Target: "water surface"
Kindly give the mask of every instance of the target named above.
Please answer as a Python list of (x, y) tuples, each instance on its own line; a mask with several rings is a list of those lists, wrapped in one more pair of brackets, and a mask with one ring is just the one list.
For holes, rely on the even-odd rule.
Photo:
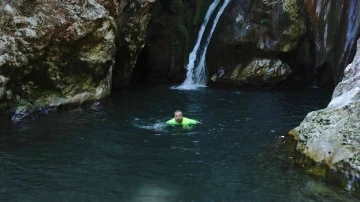
[[(292, 164), (288, 154), (279, 148), (279, 137), (300, 123), (308, 112), (325, 107), (329, 101), (332, 94), (316, 89), (277, 92), (267, 91), (243, 91), (202, 88), (196, 91), (186, 91), (171, 89), (168, 85), (126, 90), (90, 107), (81, 107), (71, 110), (43, 115), (16, 123), (0, 123), (0, 142), (0, 201), (72, 201), (237, 201), (354, 201), (358, 200), (339, 187), (308, 175), (300, 168)], [(176, 109), (183, 110), (187, 117), (199, 120), (204, 123), (189, 130), (178, 128), (164, 128), (163, 123), (170, 118)]]

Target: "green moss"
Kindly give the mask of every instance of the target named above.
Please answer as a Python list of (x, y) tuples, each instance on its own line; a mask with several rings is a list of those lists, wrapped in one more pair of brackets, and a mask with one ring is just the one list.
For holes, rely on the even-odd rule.
[(203, 21), (207, 11), (209, 4), (207, 3), (203, 0), (197, 0), (196, 3), (196, 8), (195, 15), (193, 19), (193, 23), (194, 25), (198, 25), (202, 24)]
[(160, 2), (158, 1), (157, 0), (154, 4), (151, 12), (152, 18), (156, 18), (160, 16), (163, 11), (163, 9)]
[(287, 52), (291, 51), (294, 45), (291, 43), (286, 43), (288, 44), (284, 44), (281, 49), (281, 51), (286, 52)]
[(268, 19), (267, 18), (263, 18), (262, 20), (261, 18), (260, 24), (263, 25), (267, 23), (268, 21)]
[(2, 101), (1, 100), (0, 107), (0, 113), (6, 110), (7, 106), (7, 104)]
[(322, 177), (326, 177), (326, 167), (323, 165), (314, 165), (310, 167), (307, 167), (307, 171), (312, 174), (316, 176)]
[(181, 12), (182, 11), (186, 9), (186, 8), (183, 3), (182, 0), (171, 0), (171, 7), (175, 13)]
[(289, 13), (285, 12), (284, 11), (280, 17), (280, 23), (278, 23), (282, 26), (281, 29), (284, 30), (284, 28), (288, 28), (288, 27), (292, 26), (293, 23), (297, 23), (295, 22), (293, 22), (290, 17)]
[(243, 21), (240, 21), (236, 23), (237, 27), (239, 30), (243, 30), (245, 27), (245, 25)]
[(206, 13), (206, 9), (202, 6), (201, 7), (197, 7), (193, 21), (193, 24), (196, 25), (201, 25), (204, 19)]
[(189, 43), (190, 39), (189, 40), (189, 35), (188, 31), (184, 25), (180, 24), (177, 26), (177, 28), (180, 32), (184, 38), (185, 39), (185, 43)]

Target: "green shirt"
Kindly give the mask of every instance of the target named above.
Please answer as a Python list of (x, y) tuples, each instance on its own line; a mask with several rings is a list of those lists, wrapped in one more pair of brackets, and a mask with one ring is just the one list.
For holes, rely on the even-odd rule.
[(167, 125), (175, 126), (179, 126), (188, 127), (192, 125), (194, 125), (198, 123), (198, 121), (184, 117), (183, 118), (183, 119), (181, 123), (176, 122), (174, 117), (173, 119), (172, 119), (166, 122)]

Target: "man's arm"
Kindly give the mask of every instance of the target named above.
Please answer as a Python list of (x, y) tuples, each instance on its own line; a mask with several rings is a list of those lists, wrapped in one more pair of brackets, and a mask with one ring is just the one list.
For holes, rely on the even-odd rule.
[(190, 124), (202, 124), (202, 123), (198, 121), (193, 119), (189, 119)]

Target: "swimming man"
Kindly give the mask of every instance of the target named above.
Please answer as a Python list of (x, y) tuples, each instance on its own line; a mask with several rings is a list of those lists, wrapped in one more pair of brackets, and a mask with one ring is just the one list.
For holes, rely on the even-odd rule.
[(174, 118), (166, 122), (166, 125), (177, 126), (189, 127), (189, 126), (197, 124), (201, 124), (202, 123), (196, 120), (191, 119), (184, 117), (182, 111), (178, 110), (176, 110), (174, 114)]

